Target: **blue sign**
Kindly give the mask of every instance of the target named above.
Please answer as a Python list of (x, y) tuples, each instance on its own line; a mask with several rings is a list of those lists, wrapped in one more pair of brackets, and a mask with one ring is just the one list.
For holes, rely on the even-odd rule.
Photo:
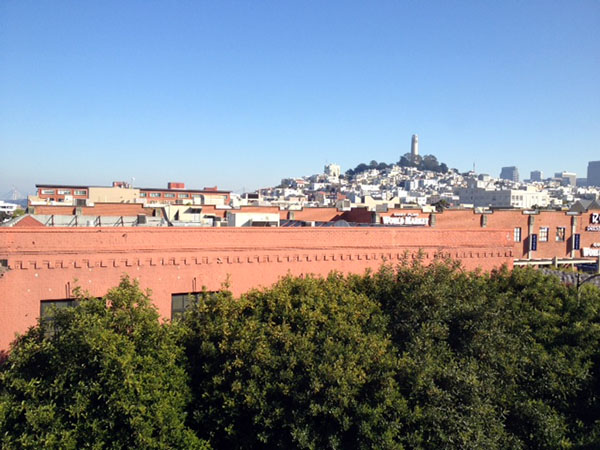
[(580, 250), (580, 234), (575, 234), (574, 237), (574, 245), (573, 249), (576, 250)]
[(531, 237), (531, 251), (535, 251), (537, 250), (538, 236), (537, 234), (532, 234)]

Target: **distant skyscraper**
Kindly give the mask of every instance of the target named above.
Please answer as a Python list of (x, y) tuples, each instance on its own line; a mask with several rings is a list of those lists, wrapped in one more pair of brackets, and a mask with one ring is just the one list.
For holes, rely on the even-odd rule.
[(600, 186), (600, 161), (588, 161), (587, 176), (587, 186)]
[(513, 166), (508, 166), (510, 167), (502, 167), (500, 175), (500, 178), (517, 182), (519, 181), (519, 175), (517, 167)]
[(411, 145), (411, 158), (414, 162), (419, 155), (418, 146), (418, 135), (414, 134), (413, 136), (412, 134)]
[(538, 170), (535, 170), (530, 172), (530, 181), (542, 181), (543, 176), (543, 172)]
[(576, 175), (575, 173), (567, 172), (564, 171), (562, 172), (555, 173), (555, 178), (561, 179), (562, 185), (567, 186), (575, 186), (576, 184)]

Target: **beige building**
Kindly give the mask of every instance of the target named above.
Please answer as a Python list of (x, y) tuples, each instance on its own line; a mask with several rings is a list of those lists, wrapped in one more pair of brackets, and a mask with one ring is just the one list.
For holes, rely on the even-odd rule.
[(141, 202), (140, 197), (140, 190), (136, 188), (108, 187), (89, 187), (89, 202), (94, 203), (134, 203)]

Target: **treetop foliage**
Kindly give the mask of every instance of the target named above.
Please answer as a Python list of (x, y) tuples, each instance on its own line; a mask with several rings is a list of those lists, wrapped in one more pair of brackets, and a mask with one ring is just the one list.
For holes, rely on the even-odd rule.
[(185, 407), (190, 397), (186, 373), (181, 362), (182, 352), (170, 327), (161, 325), (157, 311), (152, 305), (148, 294), (141, 291), (136, 283), (125, 277), (117, 288), (112, 289), (103, 299), (87, 298), (80, 290), (76, 294), (78, 307), (56, 310), (52, 321), (33, 328), (14, 343), (9, 357), (0, 371), (0, 433), (3, 448), (198, 448), (202, 442), (185, 426)]
[(216, 448), (254, 448), (266, 446), (280, 448), (390, 448), (399, 447), (399, 434), (406, 406), (398, 391), (394, 377), (395, 357), (390, 340), (386, 336), (386, 320), (377, 304), (363, 294), (347, 290), (345, 277), (333, 273), (327, 279), (313, 278), (285, 278), (268, 290), (251, 292), (238, 299), (222, 294), (202, 298), (186, 315), (186, 324), (190, 330), (185, 345), (192, 373), (195, 402), (193, 412), (197, 427)]
[(270, 288), (254, 290), (236, 299), (230, 292), (203, 293), (194, 298), (182, 320), (162, 324), (148, 294), (126, 278), (103, 299), (89, 299), (78, 293), (79, 306), (57, 311), (52, 321), (35, 327), (15, 342), (8, 358), (0, 367), (0, 435), (3, 448), (196, 448), (235, 449), (273, 448), (540, 449), (600, 449), (600, 292), (593, 286), (582, 287), (579, 297), (574, 288), (532, 269), (499, 270), (489, 273), (467, 272), (456, 262), (440, 261), (428, 266), (408, 261), (361, 275), (331, 274), (327, 277), (286, 277)]
[(397, 163), (392, 163), (388, 164), (384, 162), (379, 162), (372, 160), (369, 164), (361, 163), (357, 165), (354, 169), (348, 169), (345, 174), (348, 176), (354, 176), (372, 169), (376, 169), (382, 171), (392, 167), (396, 164), (402, 167), (414, 167), (423, 171), (427, 170), (442, 173), (448, 172), (448, 166), (444, 163), (439, 163), (434, 155), (417, 156), (414, 160), (409, 152), (408, 154), (403, 155)]

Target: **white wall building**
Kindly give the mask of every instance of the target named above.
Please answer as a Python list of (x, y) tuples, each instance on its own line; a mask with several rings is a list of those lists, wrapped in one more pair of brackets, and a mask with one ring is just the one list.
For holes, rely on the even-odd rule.
[(227, 212), (227, 225), (231, 227), (265, 226), (279, 226), (280, 222), (280, 216), (276, 213), (253, 213), (231, 212)]
[(549, 194), (545, 191), (538, 191), (529, 187), (525, 190), (505, 189), (499, 190), (490, 190), (479, 188), (457, 188), (456, 193), (460, 199), (460, 204), (469, 204), (475, 207), (508, 207), (525, 209), (529, 209), (535, 206), (540, 207), (547, 207), (550, 202)]

